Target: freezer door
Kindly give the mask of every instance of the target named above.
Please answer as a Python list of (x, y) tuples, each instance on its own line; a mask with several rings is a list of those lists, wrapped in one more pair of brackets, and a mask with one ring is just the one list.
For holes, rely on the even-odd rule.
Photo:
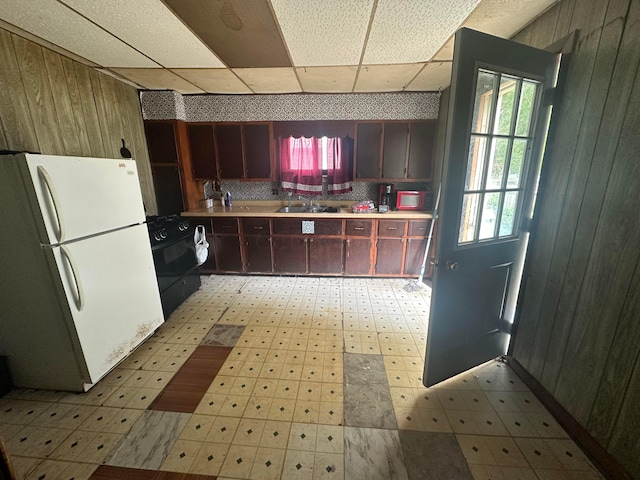
[(144, 222), (145, 215), (135, 160), (37, 155), (25, 154), (23, 169), (25, 176), (25, 181), (33, 185), (36, 199), (33, 206), (36, 218), (41, 216), (44, 224), (41, 229), (41, 244), (57, 244), (130, 225)]
[(125, 357), (157, 328), (164, 321), (146, 225), (138, 225), (56, 247), (51, 248), (65, 292), (73, 323), (71, 330), (75, 329), (91, 379), (93, 384)]

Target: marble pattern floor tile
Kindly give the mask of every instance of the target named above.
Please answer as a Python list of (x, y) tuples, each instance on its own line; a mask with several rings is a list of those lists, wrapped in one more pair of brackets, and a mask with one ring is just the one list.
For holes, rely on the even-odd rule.
[(345, 426), (344, 431), (345, 450), (344, 454), (345, 462), (345, 478), (352, 480), (366, 480), (375, 478), (381, 480), (391, 479), (408, 480), (408, 473), (406, 468), (398, 431), (378, 429), (353, 427)]
[(227, 325), (214, 325), (208, 332), (202, 340), (200, 344), (211, 346), (226, 346), (231, 347), (235, 346), (245, 329), (245, 326)]
[(388, 385), (382, 384), (346, 384), (344, 388), (344, 425), (350, 426), (393, 429), (397, 429), (397, 423)]
[(148, 410), (139, 419), (129, 432), (113, 450), (106, 461), (107, 465), (147, 469), (159, 469), (176, 441), (189, 420), (190, 414), (170, 412), (161, 412)]
[(388, 385), (387, 377), (382, 356), (380, 355), (356, 354), (344, 353), (344, 381), (346, 385), (353, 384), (379, 384)]
[(441, 433), (406, 431), (400, 431), (399, 436), (404, 456), (404, 462), (410, 479), (433, 480), (445, 479), (450, 480), (472, 480), (473, 476), (470, 472), (464, 456), (453, 434)]

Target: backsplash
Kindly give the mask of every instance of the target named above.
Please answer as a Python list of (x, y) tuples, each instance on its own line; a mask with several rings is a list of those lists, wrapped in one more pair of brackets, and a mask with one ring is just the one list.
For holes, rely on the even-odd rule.
[(140, 95), (144, 119), (152, 120), (171, 119), (178, 119), (190, 122), (219, 121), (293, 121), (316, 120), (397, 120), (434, 119), (438, 118), (439, 93), (413, 92), (407, 93), (351, 94), (299, 94), (277, 95), (189, 95), (185, 96), (172, 91), (143, 91)]

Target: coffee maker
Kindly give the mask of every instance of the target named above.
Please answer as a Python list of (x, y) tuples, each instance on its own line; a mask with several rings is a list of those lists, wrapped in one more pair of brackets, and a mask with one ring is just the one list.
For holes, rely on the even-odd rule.
[(395, 184), (384, 183), (379, 185), (379, 192), (378, 205), (387, 205), (389, 210), (395, 209), (396, 193), (396, 188)]

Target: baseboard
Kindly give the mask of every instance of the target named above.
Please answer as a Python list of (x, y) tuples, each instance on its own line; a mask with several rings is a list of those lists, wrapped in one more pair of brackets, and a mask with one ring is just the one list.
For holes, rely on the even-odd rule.
[(579, 424), (561, 404), (515, 359), (509, 357), (509, 364), (515, 372), (523, 381), (583, 451), (606, 478), (613, 480), (634, 480), (624, 469), (589, 433), (583, 426)]

